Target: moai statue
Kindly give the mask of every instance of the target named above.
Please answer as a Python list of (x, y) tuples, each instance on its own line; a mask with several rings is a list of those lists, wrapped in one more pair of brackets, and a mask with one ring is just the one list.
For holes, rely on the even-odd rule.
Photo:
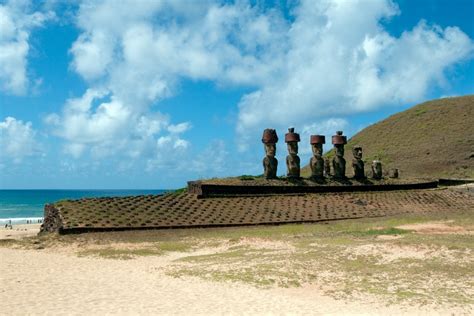
[(389, 178), (398, 178), (399, 176), (399, 170), (396, 168), (392, 168), (394, 169), (390, 169), (389, 172)]
[(266, 156), (263, 160), (264, 174), (265, 179), (272, 179), (276, 178), (277, 173), (278, 161), (275, 157), (276, 153), (276, 144), (278, 141), (278, 137), (274, 129), (265, 129), (263, 133), (262, 139)]
[(372, 168), (372, 178), (378, 180), (382, 179), (382, 165), (381, 161), (377, 160), (373, 160), (371, 168)]
[(353, 155), (354, 159), (353, 158), (352, 163), (354, 174), (354, 179), (365, 179), (364, 163), (362, 160), (362, 147), (358, 146), (354, 146), (352, 150)]
[(313, 156), (310, 161), (310, 165), (312, 173), (311, 174), (311, 178), (316, 179), (323, 179), (324, 177), (325, 162), (322, 157), (323, 151), (323, 144), (325, 144), (325, 135), (310, 135), (310, 143), (312, 147)]
[(332, 161), (333, 169), (333, 177), (337, 179), (345, 179), (345, 170), (346, 162), (344, 158), (344, 145), (347, 144), (347, 137), (342, 135), (344, 133), (341, 131), (336, 131), (336, 135), (332, 136), (332, 143), (334, 146), (335, 152), (335, 156)]
[(287, 171), (287, 178), (300, 178), (300, 159), (297, 154), (298, 154), (298, 143), (300, 140), (300, 135), (294, 132), (294, 128), (289, 128), (287, 133), (285, 135), (285, 141), (287, 145), (289, 155), (286, 157)]

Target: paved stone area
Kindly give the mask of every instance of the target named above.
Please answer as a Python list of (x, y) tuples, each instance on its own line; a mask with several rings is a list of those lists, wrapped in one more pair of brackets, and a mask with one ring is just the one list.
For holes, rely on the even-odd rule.
[(406, 213), (448, 212), (474, 209), (474, 198), (466, 193), (444, 189), (435, 189), (431, 190), (419, 190), (374, 192), (335, 193), (292, 195), (225, 197), (200, 199), (192, 194), (173, 194), (130, 197), (96, 198), (66, 201), (62, 201), (53, 205), (54, 215), (51, 221), (46, 213), (44, 226), (51, 230), (57, 230), (60, 225), (63, 232), (79, 232), (85, 230), (103, 230), (112, 229), (194, 227), (201, 227), (311, 222), (341, 219), (385, 216)]

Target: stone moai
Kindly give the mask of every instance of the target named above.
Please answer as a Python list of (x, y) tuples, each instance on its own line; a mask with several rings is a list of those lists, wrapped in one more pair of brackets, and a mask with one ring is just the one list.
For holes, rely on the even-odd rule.
[(371, 170), (372, 168), (372, 178), (378, 180), (382, 179), (383, 176), (382, 171), (382, 165), (381, 161), (377, 160), (374, 160), (372, 163)]
[(287, 145), (289, 155), (286, 157), (287, 171), (287, 178), (300, 178), (300, 159), (298, 155), (298, 143), (300, 140), (300, 135), (294, 132), (294, 128), (289, 128), (287, 133), (285, 135), (285, 141)]
[(345, 179), (345, 170), (346, 162), (344, 158), (344, 145), (347, 144), (347, 137), (342, 135), (344, 133), (341, 131), (336, 131), (336, 135), (332, 136), (332, 143), (334, 146), (335, 152), (335, 156), (332, 161), (333, 169), (333, 177), (339, 179)]
[(389, 178), (398, 178), (399, 176), (399, 170), (396, 168), (392, 168), (394, 169), (390, 169), (389, 172)]
[(278, 161), (275, 157), (276, 153), (276, 144), (278, 141), (278, 137), (274, 129), (265, 129), (263, 133), (262, 139), (266, 156), (263, 160), (264, 174), (265, 179), (273, 179), (277, 177), (277, 173)]
[(325, 135), (310, 135), (310, 143), (312, 147), (313, 156), (310, 160), (311, 174), (311, 178), (320, 179), (324, 178), (325, 168), (325, 162), (322, 157), (323, 151), (323, 144), (325, 144)]
[(352, 161), (352, 165), (354, 173), (354, 179), (365, 179), (364, 163), (362, 160), (362, 147), (358, 146), (354, 146), (352, 150), (353, 155), (354, 159)]

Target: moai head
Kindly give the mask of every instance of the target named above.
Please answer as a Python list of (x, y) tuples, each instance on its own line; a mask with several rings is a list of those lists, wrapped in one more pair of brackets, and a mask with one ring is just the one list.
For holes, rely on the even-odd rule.
[(264, 147), (266, 155), (266, 156), (271, 157), (275, 157), (276, 153), (276, 144), (278, 141), (278, 137), (275, 130), (273, 129), (265, 129), (263, 133), (262, 140)]
[(290, 155), (297, 155), (298, 153), (298, 143), (300, 140), (300, 136), (299, 134), (294, 132), (294, 128), (289, 128), (288, 131), (289, 132), (285, 134), (285, 141), (287, 144), (288, 151)]
[(359, 160), (362, 159), (362, 147), (360, 146), (354, 146), (352, 150), (352, 151), (354, 158)]
[(337, 157), (343, 158), (344, 154), (344, 145), (347, 144), (347, 137), (342, 135), (343, 133), (342, 131), (338, 131), (335, 133), (337, 134), (332, 136), (332, 145), (333, 143), (335, 149), (335, 153)]
[(264, 148), (266, 155), (266, 156), (271, 157), (275, 157), (276, 153), (276, 144), (272, 143), (268, 143), (270, 144), (264, 144)]
[(310, 143), (312, 147), (312, 151), (314, 156), (318, 158), (322, 157), (323, 151), (323, 144), (325, 144), (325, 136), (323, 135), (311, 135), (310, 138)]

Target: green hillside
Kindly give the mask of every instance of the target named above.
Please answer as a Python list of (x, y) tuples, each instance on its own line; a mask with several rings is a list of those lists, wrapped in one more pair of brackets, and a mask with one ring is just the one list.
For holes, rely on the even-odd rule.
[[(345, 158), (347, 162), (347, 174), (352, 176), (352, 146), (359, 145), (363, 147), (366, 170), (370, 169), (370, 160), (379, 159), (383, 162), (385, 171), (391, 168), (399, 168), (402, 177), (431, 177), (436, 178), (443, 177), (474, 178), (474, 95), (440, 99), (423, 103), (389, 117), (362, 130), (349, 140), (345, 153)], [(309, 175), (310, 171), (307, 165), (302, 171), (303, 176)], [(326, 154), (331, 158), (333, 154), (332, 150)]]

